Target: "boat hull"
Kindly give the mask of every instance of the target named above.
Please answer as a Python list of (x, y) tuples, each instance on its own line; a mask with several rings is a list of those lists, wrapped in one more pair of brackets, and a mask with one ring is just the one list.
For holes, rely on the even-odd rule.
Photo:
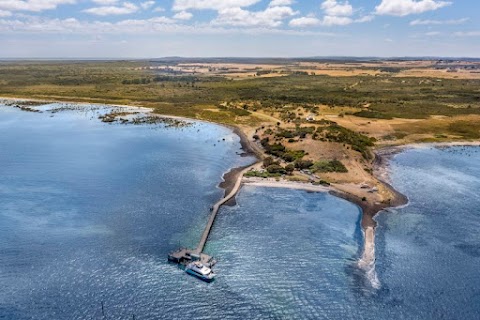
[(186, 273), (195, 277), (201, 280), (206, 282), (210, 282), (214, 281), (214, 279), (216, 278), (212, 277), (211, 278), (203, 276), (189, 269), (185, 269)]

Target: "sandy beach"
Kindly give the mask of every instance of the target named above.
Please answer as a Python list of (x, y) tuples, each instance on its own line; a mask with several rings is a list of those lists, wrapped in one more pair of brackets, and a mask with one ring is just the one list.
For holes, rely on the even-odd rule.
[(330, 192), (332, 189), (329, 187), (313, 185), (308, 183), (304, 183), (281, 180), (278, 181), (274, 179), (252, 178), (246, 178), (244, 177), (242, 182), (245, 185), (260, 187), (281, 188), (286, 188), (291, 189), (302, 190), (312, 192)]

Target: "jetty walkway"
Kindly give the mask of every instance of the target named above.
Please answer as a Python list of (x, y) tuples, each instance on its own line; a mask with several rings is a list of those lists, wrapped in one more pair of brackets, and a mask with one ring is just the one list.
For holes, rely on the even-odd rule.
[(203, 232), (197, 247), (194, 249), (181, 248), (178, 250), (169, 254), (168, 259), (173, 262), (184, 265), (194, 260), (199, 260), (206, 265), (212, 267), (216, 261), (210, 256), (202, 252), (205, 246), (214, 223), (220, 207), (233, 198), (234, 198), (240, 189), (244, 174), (256, 166), (258, 162), (247, 167), (240, 172), (239, 173), (234, 186), (228, 195), (227, 195), (213, 205), (207, 224)]

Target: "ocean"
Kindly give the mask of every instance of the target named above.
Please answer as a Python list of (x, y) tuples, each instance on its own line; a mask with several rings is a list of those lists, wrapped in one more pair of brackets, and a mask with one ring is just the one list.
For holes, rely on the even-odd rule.
[(210, 284), (199, 281), (167, 261), (167, 253), (182, 246), (195, 247), (209, 214), (209, 207), (224, 195), (217, 186), (223, 174), (231, 168), (251, 163), (255, 159), (243, 156), (238, 137), (229, 128), (191, 120), (189, 126), (177, 128), (162, 124), (128, 125), (103, 123), (97, 118), (112, 108), (107, 106), (78, 106), (57, 112), (63, 105), (53, 104), (38, 107), (43, 113), (27, 112), (8, 106), (0, 106), (0, 312), (1, 319), (224, 319), (477, 319), (480, 311), (480, 279), (477, 270), (480, 257), (479, 225), (480, 148), (427, 148), (408, 150), (391, 161), (392, 183), (412, 200), (406, 208), (388, 210), (377, 217), (377, 272), (381, 287), (374, 288), (356, 265), (362, 251), (361, 211), (356, 205), (324, 193), (245, 186), (237, 197), (237, 206), (221, 208), (205, 250), (217, 259), (217, 279)]

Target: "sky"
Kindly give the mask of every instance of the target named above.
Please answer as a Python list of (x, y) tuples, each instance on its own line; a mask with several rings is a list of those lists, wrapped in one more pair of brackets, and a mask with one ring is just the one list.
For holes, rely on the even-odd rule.
[(297, 57), (338, 56), (413, 57), (426, 56), (449, 57), (480, 57), (480, 1), (476, 0), (265, 0), (144, 0), (140, 1), (106, 0), (0, 0), (0, 58), (154, 58), (172, 56), (195, 57)]

